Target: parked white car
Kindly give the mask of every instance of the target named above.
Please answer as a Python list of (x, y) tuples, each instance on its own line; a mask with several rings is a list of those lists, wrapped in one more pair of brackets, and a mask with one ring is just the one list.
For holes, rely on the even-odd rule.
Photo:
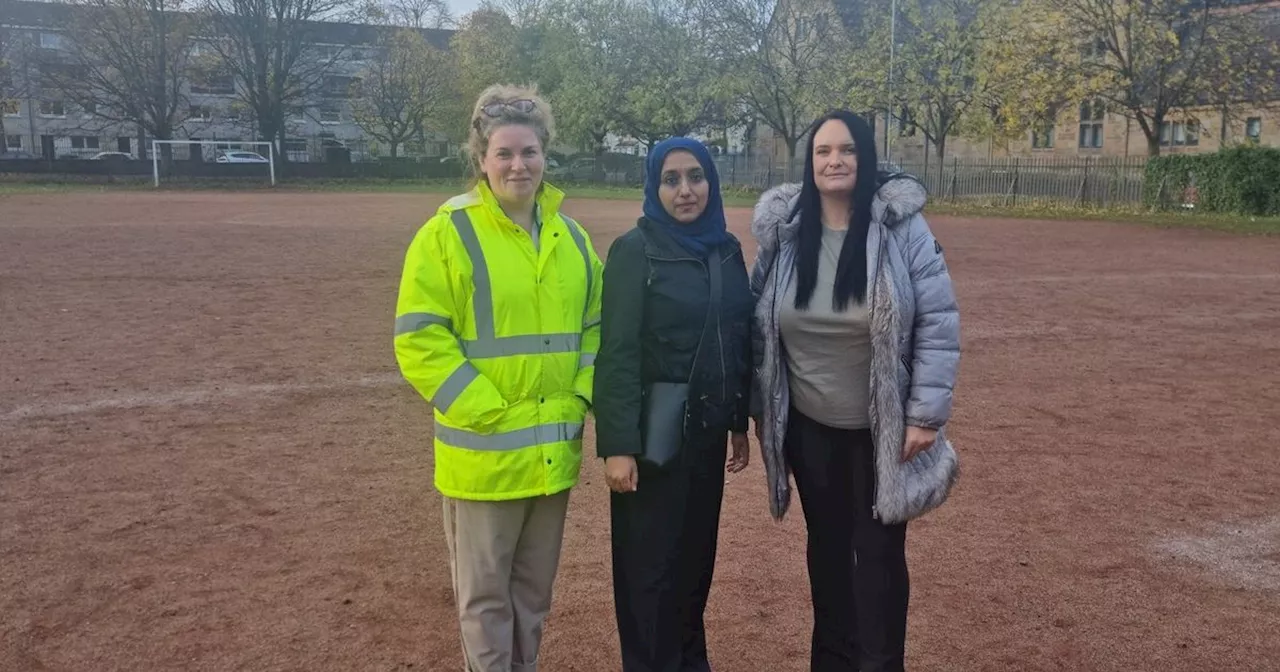
[(129, 153), (110, 151), (100, 152), (91, 157), (91, 160), (106, 161), (133, 161), (137, 159)]
[(215, 159), (217, 163), (269, 163), (269, 160), (256, 152), (246, 151), (225, 151), (219, 153)]

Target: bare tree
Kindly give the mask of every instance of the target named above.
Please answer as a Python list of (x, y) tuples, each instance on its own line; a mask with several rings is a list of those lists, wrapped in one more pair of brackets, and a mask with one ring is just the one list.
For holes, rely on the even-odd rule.
[(389, 36), (377, 57), (363, 73), (362, 94), (355, 106), (355, 119), (364, 131), (378, 140), (388, 143), (391, 157), (396, 159), (400, 147), (409, 142), (423, 140), (424, 131), (434, 114), (451, 98), (453, 78), (447, 56), (428, 44), (418, 30), (401, 29)]
[(815, 115), (815, 97), (821, 89), (831, 89), (823, 67), (839, 49), (842, 33), (834, 5), (786, 0), (729, 0), (715, 3), (720, 18), (714, 24), (722, 28), (715, 41), (723, 50), (719, 57), (734, 64), (732, 79), (735, 96), (751, 114), (785, 142), (789, 159), (794, 159), (799, 141)]
[(283, 145), (287, 131), (286, 119), (289, 111), (305, 106), (312, 96), (320, 91), (333, 66), (343, 55), (342, 47), (323, 45), (321, 21), (335, 18), (348, 4), (342, 0), (202, 0), (212, 33), (209, 44), (236, 79), (238, 93), (256, 121), (259, 139)]
[(443, 0), (389, 0), (386, 5), (388, 13), (396, 24), (417, 29), (431, 28), (438, 29), (449, 29), (457, 26), (456, 19), (449, 7), (448, 3)]
[[(171, 140), (190, 110), (183, 86), (192, 50), (193, 21), (182, 0), (77, 0), (79, 8), (69, 28), (71, 43), (68, 63), (42, 63), (42, 76), (62, 93), (64, 99), (74, 103), (100, 122), (134, 125), (152, 139)], [(167, 162), (171, 157), (171, 146), (162, 145), (162, 157)]]

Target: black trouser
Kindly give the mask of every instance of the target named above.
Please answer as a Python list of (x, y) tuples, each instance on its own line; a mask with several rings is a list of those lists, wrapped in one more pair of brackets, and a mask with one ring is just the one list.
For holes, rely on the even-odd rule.
[(811, 656), (812, 672), (848, 671), (873, 672), (903, 669), (909, 591), (909, 580), (905, 552), (906, 524), (885, 525), (873, 518), (875, 478), (875, 448), (870, 430), (838, 430), (818, 423), (791, 408), (785, 451), (797, 484), (808, 531), (807, 559), (814, 613)]
[(725, 472), (727, 432), (714, 432), (687, 440), (679, 461), (660, 472), (641, 462), (636, 492), (611, 495), (613, 579), (615, 606), (624, 672), (709, 672), (703, 617), (712, 581)]

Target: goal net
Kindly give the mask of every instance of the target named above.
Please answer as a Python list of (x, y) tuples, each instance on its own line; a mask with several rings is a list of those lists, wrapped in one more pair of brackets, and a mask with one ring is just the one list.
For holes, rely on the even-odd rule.
[[(274, 143), (263, 141), (191, 140), (152, 140), (152, 157), (154, 186), (159, 188), (162, 177), (184, 176), (199, 177), (222, 177), (269, 178), (271, 185), (276, 184)], [(165, 154), (170, 157), (166, 163)]]

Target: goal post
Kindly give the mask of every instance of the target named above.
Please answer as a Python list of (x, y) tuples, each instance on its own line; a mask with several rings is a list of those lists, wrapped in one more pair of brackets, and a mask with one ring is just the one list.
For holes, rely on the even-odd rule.
[[(202, 160), (210, 160), (215, 162), (218, 150), (231, 153), (240, 152), (255, 152), (266, 159), (271, 185), (276, 186), (275, 152), (273, 143), (264, 141), (214, 140), (158, 140), (152, 139), (152, 147), (153, 181), (156, 188), (160, 187), (160, 148), (165, 145), (175, 148), (184, 148), (189, 153), (198, 147)], [(260, 163), (250, 160), (243, 163)], [(241, 163), (232, 159), (231, 163)]]

